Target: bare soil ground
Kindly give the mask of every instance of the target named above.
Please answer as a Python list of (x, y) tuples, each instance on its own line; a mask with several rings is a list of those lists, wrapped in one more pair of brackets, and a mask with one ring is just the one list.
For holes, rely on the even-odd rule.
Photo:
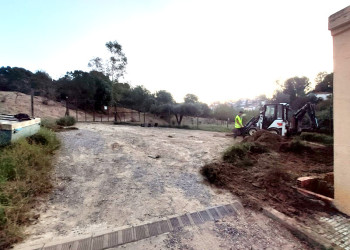
[[(15, 248), (19, 249), (29, 243), (38, 243), (65, 239), (98, 231), (109, 230), (128, 225), (136, 225), (154, 221), (169, 216), (197, 211), (212, 206), (230, 203), (237, 198), (229, 192), (204, 184), (199, 169), (204, 165), (221, 158), (221, 154), (227, 147), (233, 143), (233, 139), (222, 133), (164, 128), (147, 128), (94, 123), (96, 124), (77, 124), (78, 129), (59, 133), (63, 145), (57, 157), (54, 178), (56, 187), (52, 195), (42, 202), (36, 212), (41, 215), (36, 224), (28, 227), (26, 231), (30, 236), (26, 241)], [(252, 239), (247, 244), (254, 244), (253, 230), (260, 230), (261, 237), (270, 239), (261, 243), (267, 248), (272, 241), (281, 240), (282, 245), (272, 245), (277, 249), (284, 244), (291, 244), (292, 248), (300, 248), (300, 242), (286, 231), (281, 229), (280, 234), (276, 235), (276, 224), (270, 221), (267, 227), (257, 228), (250, 225), (256, 223), (265, 224), (264, 219), (252, 223), (255, 219), (250, 219), (240, 224), (246, 235), (244, 239)], [(185, 237), (184, 241), (196, 241), (198, 245), (204, 236), (197, 236), (202, 231), (194, 232), (189, 231), (192, 239), (180, 233), (179, 238)], [(226, 234), (224, 226), (212, 225), (211, 232), (223, 230), (221, 237)], [(221, 244), (219, 240), (210, 244), (216, 246)], [(231, 243), (233, 239), (227, 239), (226, 246)], [(196, 249), (203, 249), (199, 246), (192, 245)]]
[[(302, 223), (314, 227), (319, 224), (318, 218), (333, 214), (335, 210), (322, 201), (307, 197), (299, 193), (295, 188), (297, 185), (297, 178), (304, 176), (320, 176), (333, 171), (333, 146), (326, 146), (313, 143), (304, 144), (268, 132), (260, 131), (253, 136), (245, 138), (242, 143), (253, 143), (254, 147), (246, 153), (241, 153), (245, 158), (241, 162), (238, 155), (240, 151), (234, 152), (238, 161), (219, 161), (206, 165), (203, 172), (214, 185), (230, 191), (241, 198), (245, 207), (251, 207), (258, 209), (264, 206), (270, 206), (287, 215), (293, 217)], [(330, 190), (325, 190), (332, 196), (334, 190), (330, 186)]]
[[(22, 113), (31, 114), (31, 96), (18, 92), (10, 92), (0, 91), (0, 114), (15, 114)], [(56, 119), (64, 116), (66, 111), (65, 102), (58, 102), (39, 96), (34, 96), (34, 117)], [(157, 123), (160, 125), (167, 125), (168, 122), (154, 115), (146, 113), (145, 118), (142, 113), (139, 115), (136, 111), (124, 108), (119, 108), (118, 106), (117, 111), (119, 115), (117, 119), (122, 122), (144, 122), (153, 124)], [(69, 109), (70, 115), (78, 118), (79, 121), (93, 121), (93, 113), (85, 112), (81, 110), (76, 111), (74, 107)], [(108, 111), (104, 114), (95, 112), (95, 120), (100, 121), (102, 116), (102, 121), (108, 121)], [(111, 122), (114, 118), (113, 112), (115, 111), (114, 107), (109, 107), (109, 119)]]

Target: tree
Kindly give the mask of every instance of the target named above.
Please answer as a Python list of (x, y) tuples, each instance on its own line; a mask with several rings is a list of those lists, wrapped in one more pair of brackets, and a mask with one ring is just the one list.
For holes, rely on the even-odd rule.
[(213, 111), (213, 115), (216, 119), (221, 120), (226, 120), (229, 118), (233, 118), (234, 114), (237, 113), (234, 108), (230, 105), (225, 103), (226, 104), (219, 104), (214, 107)]
[(124, 94), (120, 102), (123, 106), (131, 108), (140, 111), (144, 112), (149, 111), (154, 101), (154, 98), (150, 91), (148, 90), (143, 86), (137, 86), (133, 88), (132, 88), (126, 92)]
[(176, 104), (173, 106), (172, 113), (174, 114), (178, 125), (180, 126), (183, 118), (185, 116), (198, 116), (196, 115), (200, 114), (200, 106), (193, 103), (179, 103), (181, 104)]
[(310, 82), (308, 78), (304, 76), (305, 77), (295, 77), (287, 79), (284, 83), (283, 88), (283, 93), (289, 95), (290, 97), (290, 101), (292, 104), (294, 100), (299, 97), (304, 97), (309, 88), (311, 83)]
[(212, 115), (212, 111), (206, 103), (200, 103), (196, 104), (198, 105), (200, 112), (200, 114), (198, 114), (202, 117), (210, 117)]
[(128, 83), (124, 83), (114, 82), (112, 86), (112, 97), (113, 105), (116, 105), (125, 102), (124, 99), (128, 94), (127, 93), (131, 91), (131, 87)]
[(78, 101), (78, 107), (82, 108), (86, 108), (87, 104), (89, 109), (93, 108), (97, 110), (102, 110), (102, 107), (109, 104), (111, 100), (112, 83), (107, 76), (100, 72), (96, 71), (86, 72), (77, 70), (73, 72), (67, 72), (65, 76), (61, 78), (57, 82), (58, 87), (57, 91), (60, 99), (66, 99)]
[(284, 93), (280, 90), (276, 90), (274, 93), (273, 98), (272, 96), (272, 101), (276, 103), (290, 103), (290, 96)]
[(9, 67), (1, 67), (0, 70), (0, 90), (3, 91), (15, 91), (27, 94), (30, 94), (32, 86), (32, 79), (33, 73), (30, 71), (23, 68), (13, 67), (14, 68), (7, 66)]
[(101, 72), (108, 76), (113, 81), (114, 81), (118, 82), (119, 78), (123, 77), (127, 63), (127, 58), (122, 50), (122, 46), (116, 41), (110, 41), (105, 44), (105, 45), (108, 50), (111, 54), (109, 58), (104, 61), (102, 58), (98, 57), (93, 58), (89, 61), (88, 66), (94, 70), (97, 71)]
[(185, 103), (197, 103), (198, 101), (198, 97), (196, 95), (192, 94), (186, 94), (186, 96), (184, 98)]
[(171, 104), (175, 103), (175, 102), (172, 95), (168, 92), (164, 90), (160, 90), (155, 93), (155, 100), (157, 104), (158, 105), (167, 104)]
[(314, 92), (327, 92), (332, 93), (333, 91), (333, 80), (334, 74), (332, 73), (328, 74), (325, 72), (320, 72), (316, 78), (315, 80), (316, 84)]

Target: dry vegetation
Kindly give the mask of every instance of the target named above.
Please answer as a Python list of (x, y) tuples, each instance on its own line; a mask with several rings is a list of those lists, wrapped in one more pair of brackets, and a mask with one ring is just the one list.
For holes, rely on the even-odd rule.
[(37, 219), (39, 215), (31, 213), (31, 209), (35, 206), (36, 197), (49, 192), (51, 189), (50, 173), (52, 166), (51, 164), (53, 151), (59, 147), (59, 142), (54, 133), (48, 129), (42, 128), (36, 135), (19, 141), (9, 146), (0, 148), (0, 249), (5, 249), (9, 247), (14, 243), (23, 239), (22, 226), (27, 225)]

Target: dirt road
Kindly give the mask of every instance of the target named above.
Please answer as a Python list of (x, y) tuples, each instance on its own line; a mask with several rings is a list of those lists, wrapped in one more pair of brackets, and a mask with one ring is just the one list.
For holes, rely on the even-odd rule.
[(78, 124), (79, 130), (70, 131), (59, 133), (63, 146), (58, 154), (55, 173), (54, 175), (58, 185), (47, 204), (41, 208), (39, 222), (27, 229), (31, 236), (29, 240), (36, 241), (88, 233), (92, 231), (106, 229), (128, 225), (136, 225), (144, 221), (156, 220), (162, 217), (199, 210), (209, 206), (230, 203), (233, 198), (231, 194), (212, 189), (208, 186), (203, 184), (203, 178), (198, 172), (200, 167), (218, 157), (225, 148), (232, 143), (232, 139), (221, 133), (160, 128), (146, 128), (127, 126), (120, 126), (105, 124)]
[[(57, 156), (54, 175), (56, 186), (48, 201), (44, 201), (38, 211), (40, 217), (37, 224), (31, 226), (26, 230), (31, 236), (23, 243), (15, 247), (18, 249), (29, 244), (54, 241), (89, 234), (96, 231), (111, 230), (129, 225), (136, 225), (155, 221), (165, 217), (201, 210), (211, 206), (231, 203), (234, 198), (229, 192), (216, 189), (203, 183), (203, 178), (199, 173), (200, 167), (221, 157), (221, 152), (233, 143), (233, 139), (222, 133), (188, 130), (160, 128), (147, 128), (94, 123), (96, 124), (77, 124), (78, 129), (59, 133), (63, 144)], [(277, 238), (284, 244), (276, 244), (277, 249), (291, 241), (291, 247), (300, 248), (299, 242), (284, 229), (270, 221), (269, 227), (260, 230), (267, 243), (262, 246), (268, 246)], [(251, 222), (242, 222), (241, 226), (249, 233), (256, 229)], [(241, 244), (253, 244), (254, 239), (249, 243), (244, 237)], [(279, 231), (283, 235), (275, 237), (276, 225)], [(157, 247), (164, 248), (167, 244), (167, 240)], [(220, 225), (214, 230), (227, 230)], [(170, 240), (176, 236), (167, 236)], [(267, 224), (263, 220), (259, 223)]]

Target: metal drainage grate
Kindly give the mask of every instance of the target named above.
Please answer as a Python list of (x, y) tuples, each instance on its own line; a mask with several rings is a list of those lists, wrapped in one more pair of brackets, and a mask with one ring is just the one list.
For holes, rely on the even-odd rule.
[(115, 232), (79, 240), (56, 245), (47, 246), (41, 249), (50, 250), (83, 250), (87, 249), (96, 250), (105, 249), (140, 240), (172, 231), (178, 228), (193, 225), (198, 225), (207, 221), (216, 220), (226, 216), (237, 216), (244, 207), (237, 201), (232, 204), (209, 208), (201, 211), (183, 215), (164, 220), (159, 221), (144, 225), (123, 229)]

